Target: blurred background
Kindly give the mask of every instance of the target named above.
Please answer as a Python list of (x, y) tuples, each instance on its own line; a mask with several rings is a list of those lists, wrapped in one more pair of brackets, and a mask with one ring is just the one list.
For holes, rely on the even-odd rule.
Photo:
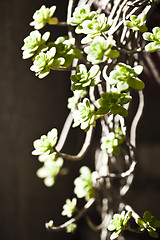
[[(38, 0), (27, 0), (23, 1), (19, 0), (0, 0), (1, 21), (0, 53), (1, 59), (0, 66), (1, 70), (0, 85), (0, 193), (0, 239), (7, 240), (30, 240), (34, 239), (38, 240), (65, 239), (98, 239), (98, 235), (93, 233), (85, 227), (83, 221), (81, 222), (82, 230), (79, 229), (75, 234), (69, 236), (66, 232), (51, 233), (46, 230), (44, 224), (51, 219), (54, 219), (57, 225), (65, 221), (64, 217), (59, 216), (65, 199), (72, 196), (73, 184), (73, 179), (78, 173), (79, 162), (76, 167), (73, 163), (69, 163), (71, 175), (60, 177), (53, 188), (48, 188), (44, 186), (43, 181), (36, 176), (36, 172), (41, 166), (36, 157), (31, 155), (33, 141), (54, 127), (60, 132), (68, 112), (66, 105), (68, 97), (72, 95), (70, 91), (69, 73), (57, 72), (53, 72), (43, 80), (39, 80), (29, 69), (31, 65), (31, 60), (22, 60), (22, 56), (21, 48), (23, 45), (23, 40), (33, 29), (28, 25), (32, 20), (32, 14), (44, 4), (49, 8), (53, 5), (57, 5), (56, 15), (60, 21), (65, 21), (68, 1), (60, 0)], [(137, 140), (137, 155), (138, 163), (134, 180), (131, 188), (125, 199), (141, 214), (146, 210), (150, 210), (154, 216), (160, 219), (160, 85), (149, 72), (145, 80), (146, 84), (145, 93), (145, 105), (144, 112), (138, 127)], [(66, 144), (66, 151), (69, 152), (76, 148), (81, 137), (75, 137)], [(55, 27), (51, 35), (51, 39), (55, 40), (59, 35), (67, 34), (67, 29)], [(154, 15), (150, 25), (155, 23), (160, 27), (159, 14), (158, 10)], [(44, 29), (50, 31), (50, 26)], [(159, 58), (157, 61), (157, 70), (159, 61)], [(158, 74), (158, 79), (160, 82), (160, 77)], [(85, 164), (83, 159), (81, 164)]]

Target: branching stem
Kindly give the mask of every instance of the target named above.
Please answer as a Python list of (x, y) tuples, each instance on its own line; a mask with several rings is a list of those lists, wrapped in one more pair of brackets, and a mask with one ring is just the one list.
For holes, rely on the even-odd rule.
[(58, 152), (57, 150), (57, 154), (58, 156), (68, 160), (76, 161), (81, 160), (86, 153), (88, 149), (90, 146), (93, 133), (93, 126), (91, 126), (86, 135), (86, 137), (84, 141), (83, 145), (80, 151), (77, 155), (72, 155), (64, 153)]
[(79, 212), (76, 216), (67, 221), (63, 224), (60, 224), (62, 225), (55, 227), (57, 226), (50, 226), (50, 224), (48, 223), (45, 224), (45, 227), (50, 231), (56, 232), (59, 231), (63, 230), (68, 226), (71, 224), (75, 223), (83, 217), (88, 211), (92, 206), (94, 204), (95, 200), (95, 198), (93, 198), (89, 200)]

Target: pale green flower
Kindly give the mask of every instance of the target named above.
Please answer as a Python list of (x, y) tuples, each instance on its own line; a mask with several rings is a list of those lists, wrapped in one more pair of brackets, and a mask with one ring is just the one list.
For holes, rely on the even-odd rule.
[(32, 57), (37, 53), (41, 51), (45, 51), (49, 48), (45, 45), (45, 43), (48, 39), (50, 35), (50, 34), (51, 33), (47, 32), (41, 36), (41, 33), (37, 30), (33, 31), (32, 31), (29, 36), (27, 36), (24, 40), (24, 44), (22, 48), (21, 48), (23, 51), (23, 59), (26, 59)]
[(33, 25), (35, 29), (39, 29), (43, 28), (46, 24), (51, 22), (52, 24), (56, 24), (58, 20), (56, 19), (58, 18), (52, 18), (53, 15), (56, 9), (56, 6), (52, 6), (51, 8), (46, 8), (46, 7), (44, 4), (40, 9), (35, 12), (33, 16), (34, 22), (33, 20), (30, 24), (32, 27)]

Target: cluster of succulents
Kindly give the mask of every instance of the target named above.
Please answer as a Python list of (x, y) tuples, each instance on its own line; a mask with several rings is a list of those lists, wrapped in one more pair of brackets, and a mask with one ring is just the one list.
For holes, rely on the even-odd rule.
[[(66, 25), (70, 24), (76, 33), (80, 35), (78, 45), (75, 37), (62, 36), (58, 37), (54, 42), (49, 42), (50, 32), (40, 33), (40, 30), (47, 24), (54, 25), (59, 24), (58, 19), (53, 16), (56, 10), (56, 5), (48, 8), (44, 5), (33, 14), (33, 21), (29, 24), (35, 28), (24, 40), (22, 59), (32, 58), (33, 64), (30, 69), (41, 79), (47, 76), (53, 70), (73, 70), (70, 79), (73, 96), (68, 99), (68, 107), (71, 111), (74, 122), (72, 126), (75, 127), (80, 126), (80, 128), (86, 132), (92, 127), (96, 127), (96, 121), (100, 118), (105, 119), (105, 115), (119, 115), (125, 118), (128, 114), (128, 110), (123, 106), (129, 103), (132, 99), (130, 92), (144, 90), (145, 84), (139, 77), (143, 70), (142, 65), (134, 65), (133, 67), (126, 63), (120, 62), (119, 58), (122, 52), (132, 54), (144, 50), (150, 53), (160, 50), (160, 27), (154, 27), (151, 32), (147, 32), (145, 11), (137, 15), (124, 15), (124, 19), (120, 23), (124, 25), (127, 32), (137, 31), (141, 33), (144, 40), (150, 42), (140, 48), (132, 51), (123, 49), (116, 43), (112, 29), (114, 22), (111, 18), (107, 18), (105, 14), (97, 11), (91, 11), (91, 7), (88, 4), (81, 7), (76, 7), (71, 17), (67, 21)], [(43, 165), (37, 172), (37, 176), (43, 179), (45, 185), (49, 187), (54, 185), (56, 177), (60, 172), (64, 162), (61, 153), (56, 150), (58, 135), (57, 129), (53, 128), (47, 135), (42, 135), (40, 139), (35, 140), (33, 144), (35, 148), (31, 154), (37, 155), (39, 160)], [(74, 180), (74, 191), (76, 198), (66, 199), (61, 215), (70, 218), (78, 211), (77, 206), (77, 198), (81, 198), (83, 198), (87, 201), (95, 197), (96, 190), (93, 186), (94, 173), (86, 166), (80, 167), (80, 176)], [(112, 130), (108, 129), (107, 134), (101, 138), (100, 151), (106, 151), (108, 156), (121, 155), (120, 145), (124, 143), (125, 136), (123, 134), (121, 128), (115, 129), (113, 126)], [(115, 239), (125, 230), (131, 230), (130, 226), (128, 222), (132, 216), (131, 210), (127, 212), (123, 211), (119, 214), (114, 214), (107, 229), (112, 232), (110, 239)], [(139, 231), (147, 230), (151, 237), (159, 238), (155, 228), (160, 227), (160, 222), (153, 217), (148, 211), (143, 214), (143, 219), (137, 217), (136, 222), (139, 227)], [(107, 77), (103, 77), (105, 63), (109, 65), (110, 60), (115, 61), (114, 69), (106, 73)], [(77, 226), (77, 223), (71, 223), (66, 228), (66, 232), (74, 232)], [(94, 99), (90, 97), (93, 87), (98, 91), (98, 97)], [(76, 68), (73, 65), (75, 58), (80, 60)], [(53, 221), (50, 221), (48, 226), (53, 227)], [(154, 0), (156, 5), (160, 0)], [(103, 86), (102, 83), (101, 75), (103, 78)], [(136, 4), (140, 4), (139, 0)], [(81, 47), (76, 47), (81, 44)]]

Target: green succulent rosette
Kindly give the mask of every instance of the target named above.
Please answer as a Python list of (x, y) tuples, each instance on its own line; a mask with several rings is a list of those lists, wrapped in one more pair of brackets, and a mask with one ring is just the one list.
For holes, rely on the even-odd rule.
[(99, 109), (98, 109), (96, 114), (99, 115), (104, 115), (110, 112), (115, 115), (118, 114), (125, 117), (126, 116), (128, 115), (128, 111), (122, 106), (125, 104), (126, 104), (132, 100), (132, 97), (127, 94), (128, 93), (123, 93), (119, 92), (116, 88), (113, 88), (110, 92), (106, 93), (102, 93), (100, 99), (98, 99), (98, 104), (100, 105)]
[(77, 196), (79, 198), (85, 198), (86, 201), (89, 201), (91, 198), (95, 196), (95, 190), (93, 186), (92, 172), (91, 171), (87, 166), (84, 166), (80, 168), (80, 176), (75, 179), (74, 181), (75, 189), (74, 187), (74, 192)]
[(160, 50), (160, 27), (154, 27), (152, 31), (154, 33), (147, 32), (143, 33), (143, 36), (144, 40), (150, 41), (150, 43), (149, 43), (145, 46), (145, 50), (148, 52), (152, 53), (158, 50)]
[(85, 47), (84, 50), (84, 51), (87, 55), (87, 60), (93, 64), (98, 64), (102, 62), (104, 62), (109, 58), (118, 58), (119, 56), (119, 52), (115, 50), (112, 50), (112, 48), (115, 44), (115, 39), (114, 41), (112, 36), (109, 36), (107, 39), (107, 41), (104, 37), (100, 36), (96, 36), (91, 44), (91, 45)]
[(150, 236), (154, 238), (158, 238), (158, 233), (156, 232), (157, 228), (160, 228), (160, 221), (158, 220), (153, 216), (152, 215), (149, 211), (145, 211), (143, 215), (143, 219), (139, 218), (136, 219), (136, 223), (139, 225), (141, 230), (142, 230), (146, 229)]
[(117, 213), (113, 215), (113, 218), (110, 223), (108, 227), (109, 232), (110, 231), (114, 231), (113, 232), (110, 237), (111, 240), (113, 240), (117, 238), (126, 227), (128, 222), (132, 215), (132, 212), (127, 212), (126, 214), (123, 210), (121, 214), (117, 214)]
[(97, 85), (100, 81), (100, 69), (99, 65), (95, 65), (91, 67), (89, 71), (88, 71), (86, 66), (83, 64), (81, 64), (76, 67), (76, 74), (71, 76), (70, 78), (73, 83), (71, 87), (72, 92), (73, 91), (78, 90), (84, 90), (89, 86), (93, 86)]
[(142, 14), (137, 15), (139, 16), (133, 15), (130, 17), (130, 21), (126, 21), (124, 22), (125, 26), (133, 30), (134, 31), (146, 32), (147, 31), (147, 27), (145, 25), (146, 16), (145, 13), (140, 13)]
[(91, 125), (95, 125), (97, 117), (94, 111), (95, 109), (94, 105), (90, 103), (89, 99), (88, 98), (84, 98), (83, 101), (77, 104), (77, 108), (73, 113), (73, 118), (74, 120), (73, 127), (76, 127), (80, 125), (80, 128), (85, 131), (88, 131)]
[(37, 30), (33, 31), (32, 31), (29, 36), (27, 36), (24, 40), (24, 44), (22, 48), (23, 52), (22, 58), (25, 59), (27, 59), (34, 56), (34, 55), (39, 53), (41, 51), (47, 51), (48, 47), (45, 43), (49, 39), (50, 33), (48, 32), (44, 33), (41, 37), (41, 33)]
[(82, 7), (76, 7), (73, 13), (73, 15), (69, 20), (69, 24), (73, 25), (71, 26), (76, 26), (80, 24), (85, 20), (88, 19), (92, 19), (95, 14), (96, 14), (95, 12), (91, 12), (91, 10), (90, 6), (86, 4), (87, 5), (85, 5)]
[(32, 66), (31, 66), (30, 70), (35, 72), (36, 74), (40, 79), (45, 77), (49, 74), (51, 69), (58, 68), (64, 64), (65, 63), (65, 59), (61, 57), (57, 58), (55, 58), (56, 50), (55, 46), (54, 48), (53, 46), (50, 50), (45, 53), (44, 52), (40, 52), (35, 58), (35, 61), (34, 61)]
[(78, 26), (75, 31), (77, 34), (81, 34), (82, 33), (87, 35), (86, 37), (82, 39), (81, 43), (84, 44), (90, 43), (96, 36), (101, 36), (102, 34), (103, 33), (109, 30), (111, 26), (111, 24), (107, 23), (107, 19), (104, 13), (100, 14), (98, 14), (93, 18), (91, 20), (87, 20), (83, 21), (83, 23)]
[(48, 155), (49, 154), (55, 153), (54, 152), (53, 146), (54, 147), (56, 145), (58, 137), (58, 132), (56, 128), (54, 128), (50, 131), (49, 131), (47, 135), (43, 135), (38, 139), (33, 142), (33, 147), (34, 145), (35, 150), (32, 151), (32, 155), (39, 155), (44, 154), (44, 153)]
[(44, 4), (40, 9), (35, 12), (33, 16), (34, 22), (33, 20), (30, 24), (30, 26), (32, 26), (36, 29), (38, 30), (44, 27), (47, 23), (52, 24), (57, 24), (58, 21), (57, 18), (52, 18), (53, 15), (56, 9), (56, 6), (52, 6), (51, 8), (46, 8), (46, 7)]
[(107, 78), (108, 83), (112, 85), (116, 85), (118, 90), (120, 91), (124, 91), (129, 89), (130, 88), (137, 91), (142, 90), (145, 86), (145, 84), (138, 78), (138, 74), (139, 76), (143, 70), (143, 67), (140, 65), (138, 65), (132, 68), (131, 66), (123, 63), (118, 63), (115, 68), (116, 69), (111, 71), (108, 80)]

